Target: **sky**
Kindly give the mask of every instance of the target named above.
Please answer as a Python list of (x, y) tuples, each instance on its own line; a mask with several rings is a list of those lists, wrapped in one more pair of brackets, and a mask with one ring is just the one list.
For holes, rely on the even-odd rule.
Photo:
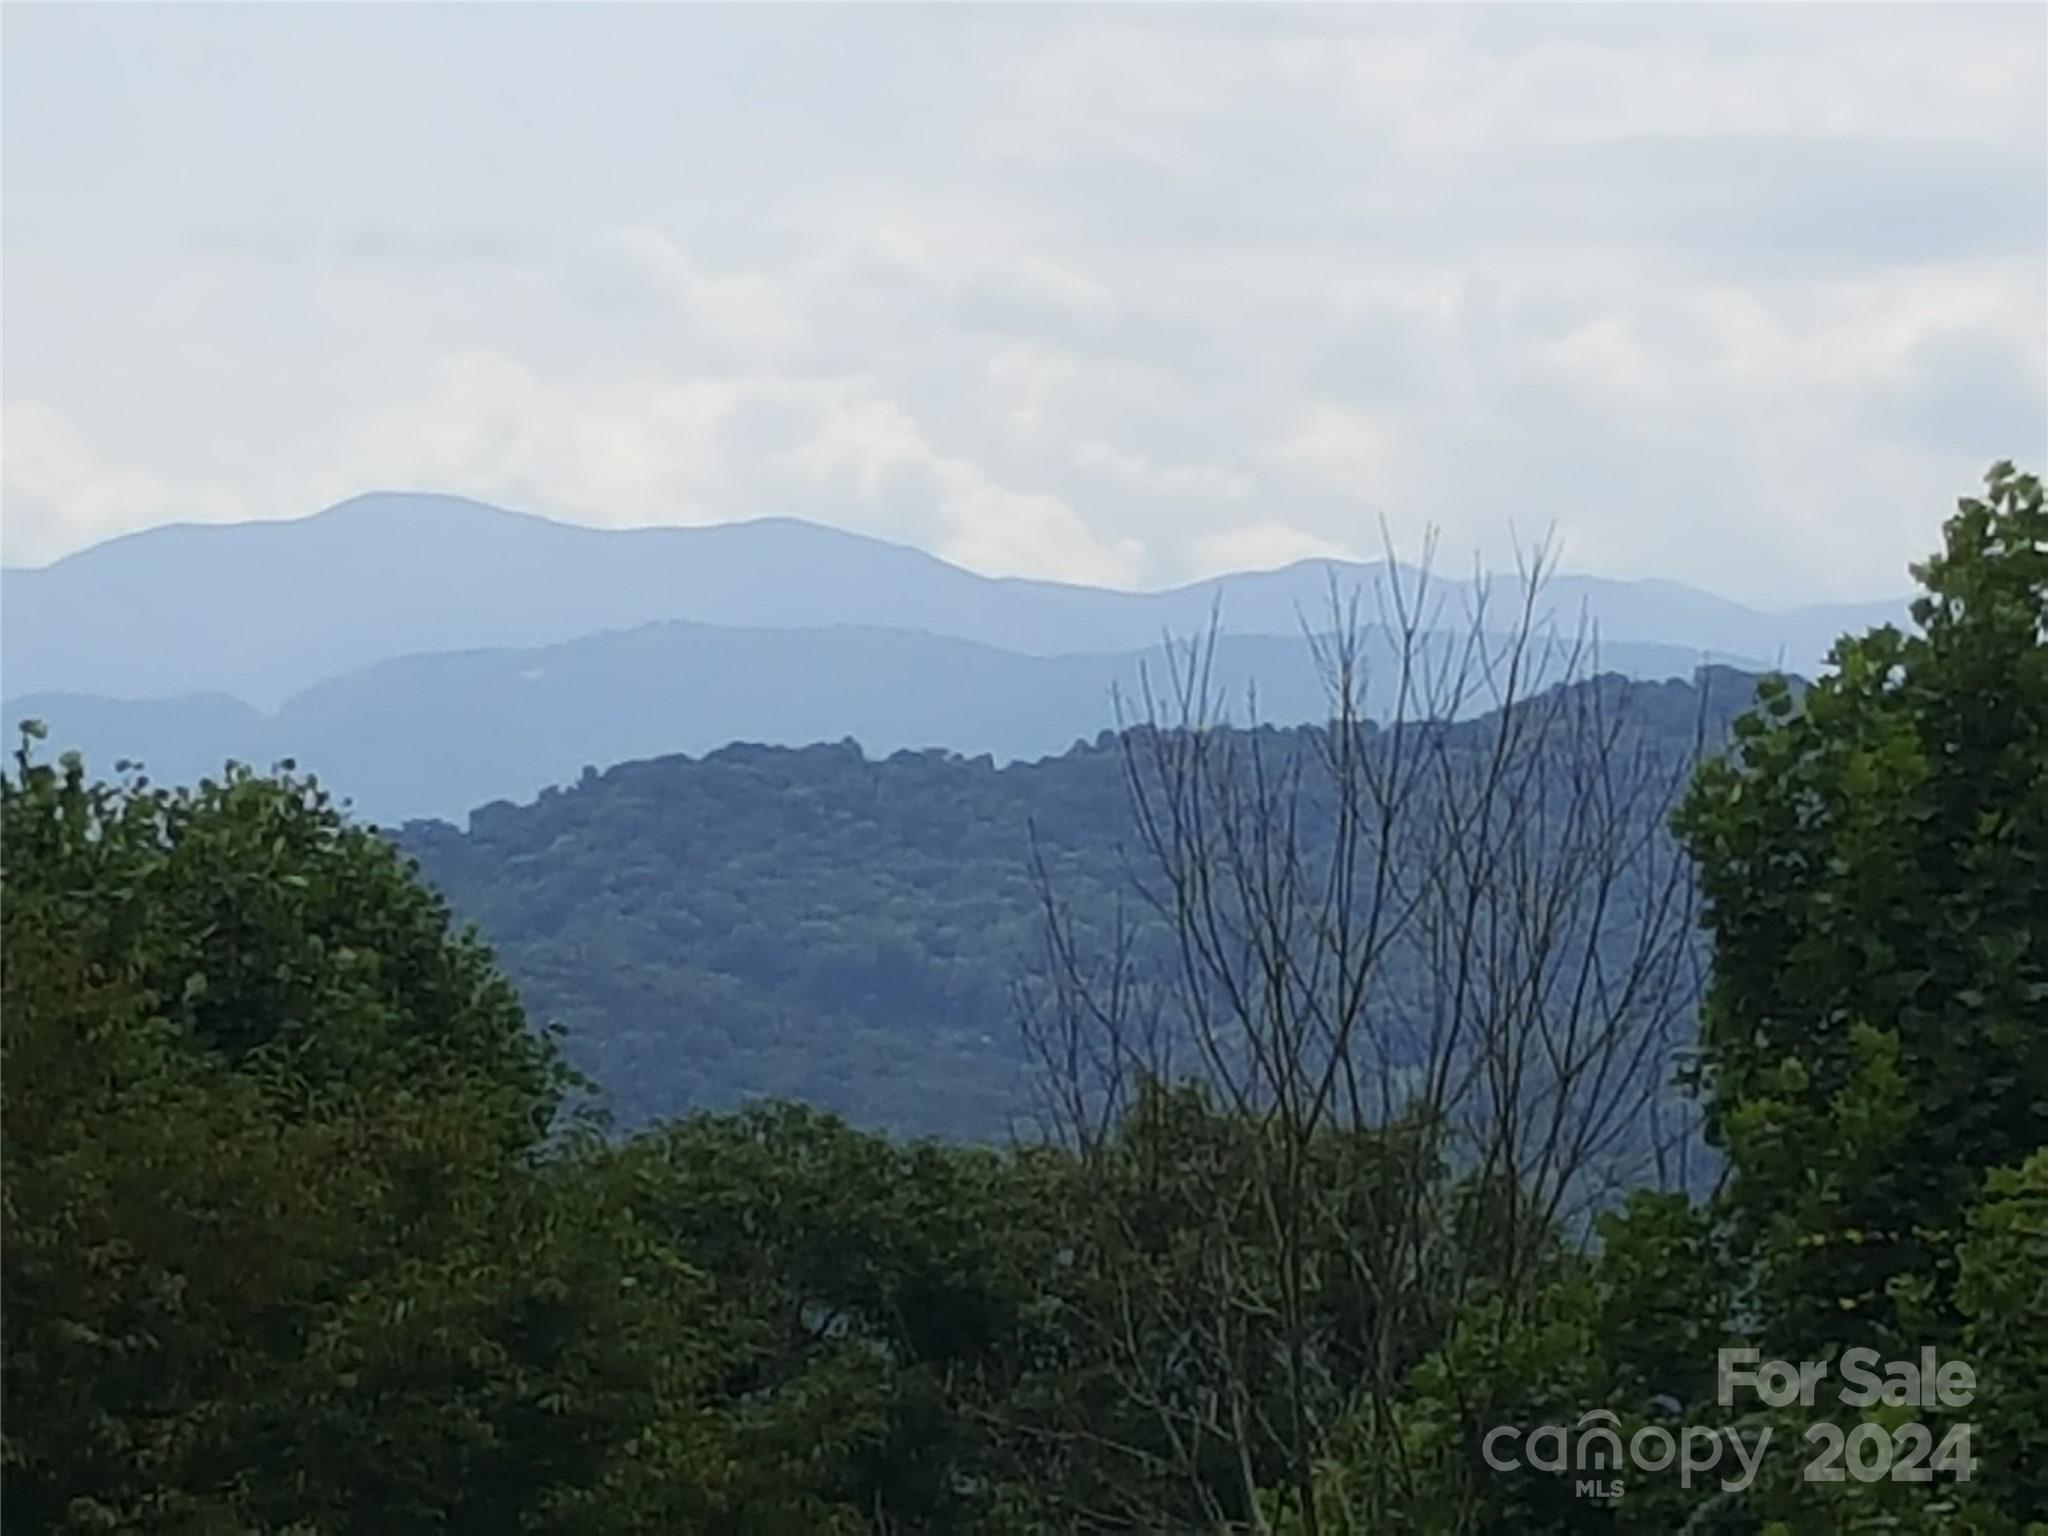
[(363, 6), (8, 6), (0, 47), (0, 554), (26, 566), (159, 522), (300, 516), (369, 488), (438, 489), (601, 526), (799, 516), (918, 545), (975, 570), (1147, 588), (1314, 555), (1414, 554), (1433, 528), (1443, 557), (1498, 565), (1546, 535), (1580, 572), (1678, 579), (1764, 605), (1893, 595), (1993, 459), (2048, 462), (2048, 6), (1228, 7)]

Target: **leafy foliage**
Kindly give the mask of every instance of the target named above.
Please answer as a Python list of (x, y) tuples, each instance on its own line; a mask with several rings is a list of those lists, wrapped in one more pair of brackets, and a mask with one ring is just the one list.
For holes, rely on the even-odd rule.
[(529, 1030), (509, 988), (379, 838), (345, 824), (310, 782), (236, 774), (188, 792), (88, 783), (78, 762), (33, 763), (25, 746), (4, 799), (5, 1297), (5, 1519), (11, 1529), (175, 1531), (657, 1530), (809, 1498), (800, 1485), (757, 1498), (731, 1476), (733, 1425), (708, 1405), (720, 1344), (693, 1324), (708, 1307), (708, 1281), (636, 1215), (609, 1154), (575, 1137), (543, 1156), (564, 1078), (549, 1041)]
[(1918, 1295), (1913, 1322), (1951, 1321), (1952, 1249), (1986, 1170), (2016, 1164), (2048, 1139), (2048, 651), (2048, 522), (2039, 481), (2001, 464), (1948, 524), (1945, 551), (1917, 570), (1927, 590), (1914, 608), (1922, 635), (1881, 628), (1838, 644), (1834, 670), (1797, 699), (1783, 686), (1765, 685), (1761, 710), (1736, 725), (1736, 750), (1703, 771), (1678, 823), (1699, 862), (1714, 940), (1715, 978), (1702, 1027), (1710, 1124), (1735, 1167), (1726, 1209), (1737, 1248), (1757, 1261), (1759, 1322), (1787, 1351), (1810, 1353), (1901, 1320), (1901, 1285)]

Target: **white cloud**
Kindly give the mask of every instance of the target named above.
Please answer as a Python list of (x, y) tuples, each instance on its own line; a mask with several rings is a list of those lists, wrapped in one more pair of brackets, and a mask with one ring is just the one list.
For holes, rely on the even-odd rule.
[(981, 571), (1113, 584), (1134, 582), (1143, 572), (1143, 548), (1136, 539), (1103, 539), (1057, 494), (1007, 483), (969, 455), (937, 448), (921, 425), (872, 378), (776, 376), (670, 381), (654, 379), (572, 384), (550, 379), (508, 356), (482, 354), (456, 359), (436, 371), (425, 390), (388, 411), (356, 446), (355, 461), (370, 465), (369, 484), (420, 485), (498, 500), (599, 525), (692, 524), (790, 513), (931, 548), (944, 557)]
[(984, 574), (1036, 576), (1108, 585), (1131, 584), (1143, 574), (1143, 548), (1136, 539), (1101, 540), (1073, 508), (1052, 494), (1000, 484), (981, 464), (935, 450), (915, 421), (899, 406), (887, 400), (858, 399), (831, 410), (818, 432), (793, 455), (794, 461), (825, 486), (846, 487), (863, 506), (885, 505), (905, 493), (930, 503), (940, 518), (934, 539), (926, 541), (943, 557)]
[(35, 400), (12, 400), (0, 412), (0, 506), (7, 510), (0, 542), (9, 565), (41, 565), (83, 546), (160, 523), (230, 521), (250, 515), (243, 500), (225, 487), (206, 485), (172, 486), (143, 471), (121, 467), (60, 412)]
[(786, 360), (798, 348), (806, 332), (805, 317), (798, 311), (798, 294), (758, 273), (713, 274), (692, 260), (680, 245), (658, 231), (640, 226), (605, 231), (596, 242), (600, 253), (617, 256), (632, 274), (647, 283), (668, 307), (687, 335), (712, 349), (714, 361), (739, 360), (753, 366)]
[(1219, 574), (1241, 570), (1273, 569), (1311, 558), (1358, 559), (1358, 552), (1350, 547), (1279, 521), (1260, 521), (1201, 536), (1195, 542), (1195, 562), (1200, 574)]
[(891, 401), (859, 400), (831, 411), (818, 431), (793, 454), (796, 463), (821, 482), (849, 485), (857, 495), (870, 502), (881, 495), (889, 476), (904, 469), (930, 466), (935, 457), (914, 419)]
[(1399, 428), (1389, 416), (1318, 401), (1309, 405), (1291, 431), (1262, 452), (1265, 460), (1304, 481), (1364, 506), (1387, 507), (1397, 496), (1401, 485)]
[(1034, 256), (993, 264), (971, 276), (959, 298), (969, 316), (985, 316), (1006, 329), (1027, 329), (1035, 324), (1076, 322), (1085, 325), (1112, 319), (1119, 309), (1115, 297), (1105, 286), (1055, 262)]
[(1160, 464), (1143, 454), (1122, 449), (1098, 439), (1089, 439), (1077, 445), (1072, 456), (1077, 465), (1125, 489), (1168, 501), (1240, 501), (1250, 495), (1254, 484), (1247, 474), (1219, 465), (1198, 463)]
[(980, 573), (1046, 577), (1109, 586), (1132, 586), (1143, 573), (1144, 548), (1134, 537), (1104, 539), (1093, 533), (1074, 509), (1052, 495), (1016, 490), (993, 482), (976, 466), (957, 459), (940, 459), (931, 466), (943, 494), (948, 527), (935, 553)]

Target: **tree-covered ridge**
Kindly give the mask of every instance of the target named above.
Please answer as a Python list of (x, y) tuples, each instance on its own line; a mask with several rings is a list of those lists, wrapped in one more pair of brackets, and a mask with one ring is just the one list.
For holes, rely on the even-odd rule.
[[(461, 916), (475, 922), (535, 1016), (564, 1025), (570, 1059), (603, 1086), (610, 1109), (625, 1123), (762, 1096), (802, 1098), (874, 1127), (997, 1140), (1039, 1107), (1018, 1034), (1017, 984), (1043, 969), (1046, 885), (1085, 930), (1149, 917), (1130, 794), (1130, 741), (1108, 731), (1059, 757), (1002, 766), (939, 751), (867, 759), (852, 742), (795, 749), (735, 744), (700, 759), (675, 756), (620, 765), (521, 807), (502, 802), (475, 811), (466, 833), (442, 823), (410, 823), (400, 841)], [(1611, 676), (1576, 686), (1605, 695), (1631, 743), (1648, 743), (1681, 767), (1750, 700), (1755, 679), (1712, 667), (1688, 683), (1642, 683)], [(1459, 749), (1478, 753), (1495, 738), (1495, 721), (1485, 717), (1442, 728)], [(1314, 732), (1293, 727), (1259, 732), (1273, 756), (1312, 752)], [(1644, 805), (1640, 815), (1654, 822), (1667, 807)]]

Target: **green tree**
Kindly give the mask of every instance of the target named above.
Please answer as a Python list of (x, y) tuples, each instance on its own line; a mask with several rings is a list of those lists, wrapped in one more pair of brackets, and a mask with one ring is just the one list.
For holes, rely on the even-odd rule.
[(1992, 1171), (1983, 1196), (1970, 1210), (1966, 1237), (1958, 1249), (1956, 1299), (1965, 1322), (1959, 1348), (1963, 1357), (1980, 1363), (1981, 1396), (1971, 1409), (1986, 1424), (1979, 1454), (1986, 1493), (2006, 1510), (2048, 1514), (2048, 1361), (2048, 1149), (2041, 1149), (2016, 1167)]
[(133, 771), (117, 784), (91, 780), (72, 753), (56, 765), (33, 762), (25, 740), (6, 791), (5, 878), (10, 917), (64, 931), (81, 960), (102, 975), (122, 978), (154, 1016), (228, 1061), (315, 1095), (327, 1090), (428, 1092), (458, 1086), (490, 1095), (507, 1145), (530, 1145), (548, 1128), (570, 1080), (552, 1040), (529, 1029), (517, 995), (474, 936), (452, 931), (446, 905), (418, 882), (393, 846), (346, 819), (311, 778), (259, 775), (240, 765), (193, 788), (161, 789)]
[(1737, 724), (1735, 749), (1701, 772), (1676, 824), (1700, 864), (1715, 968), (1701, 1033), (1711, 1133), (1726, 1151), (1732, 1176), (1724, 1206), (1737, 1250), (1756, 1261), (1756, 1316), (1773, 1342), (1808, 1352), (1894, 1326), (1903, 1285), (1928, 1288), (1934, 1316), (1950, 1319), (1958, 1216), (1974, 1202), (1986, 1170), (2017, 1163), (2048, 1139), (2048, 524), (2039, 480), (2000, 463), (1947, 524), (1944, 551), (1915, 570), (1926, 591), (1913, 607), (1920, 634), (1887, 626), (1838, 643), (1831, 672), (1802, 693), (1767, 683), (1759, 710)]
[(720, 1516), (726, 1498), (719, 1416), (703, 1407), (712, 1349), (693, 1327), (704, 1281), (615, 1198), (608, 1158), (571, 1145), (540, 1156), (564, 1080), (548, 1042), (527, 1030), (511, 992), (385, 845), (344, 821), (309, 782), (236, 773), (186, 792), (90, 782), (78, 761), (38, 764), (26, 744), (0, 790), (1, 1049), (4, 1053), (4, 1516), (9, 1529), (285, 1532), (664, 1530)]
[(924, 1142), (900, 1145), (798, 1104), (762, 1104), (725, 1116), (697, 1115), (643, 1135), (624, 1155), (642, 1189), (640, 1208), (665, 1239), (708, 1275), (712, 1288), (706, 1320), (720, 1343), (720, 1377), (751, 1474), (764, 1484), (805, 1487), (826, 1507), (893, 1530), (956, 1531), (987, 1518), (1006, 1465), (991, 1433), (991, 1407), (1002, 1398), (1034, 1329), (1026, 1310), (1043, 1295), (1056, 1239), (1037, 1158)]

